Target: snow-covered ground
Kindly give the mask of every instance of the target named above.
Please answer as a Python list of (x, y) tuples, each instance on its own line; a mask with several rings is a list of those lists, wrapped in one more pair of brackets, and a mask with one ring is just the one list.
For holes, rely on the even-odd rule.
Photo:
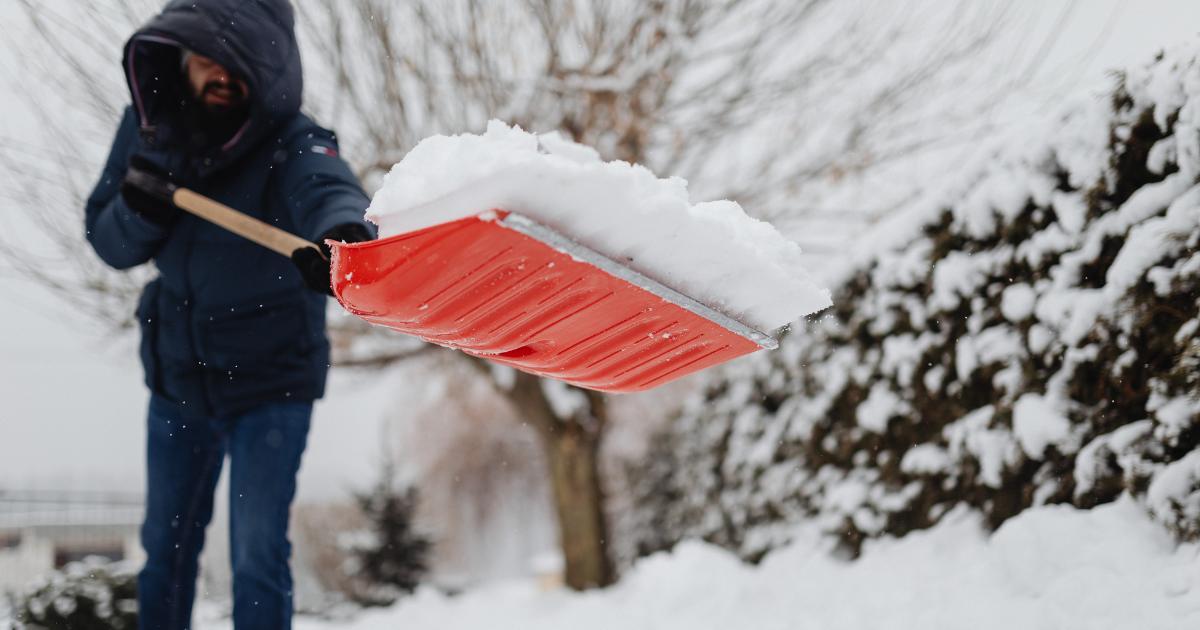
[[(587, 629), (726, 630), (732, 628), (850, 630), (905, 629), (1124, 629), (1162, 630), (1200, 627), (1200, 544), (1178, 545), (1131, 500), (1125, 499), (1089, 511), (1054, 505), (1026, 511), (989, 536), (976, 517), (964, 511), (953, 514), (932, 530), (867, 543), (863, 557), (853, 563), (834, 558), (815, 530), (803, 531), (790, 546), (771, 554), (757, 567), (743, 564), (724, 550), (699, 542), (687, 542), (674, 551), (645, 558), (614, 588), (582, 594), (540, 590), (530, 583), (501, 583), (452, 598), (427, 589), (389, 609), (370, 611), (342, 622), (297, 618), (296, 627), (302, 630), (350, 630), (484, 628), (491, 630)], [(200, 630), (225, 630), (231, 624), (210, 607), (199, 613)]]

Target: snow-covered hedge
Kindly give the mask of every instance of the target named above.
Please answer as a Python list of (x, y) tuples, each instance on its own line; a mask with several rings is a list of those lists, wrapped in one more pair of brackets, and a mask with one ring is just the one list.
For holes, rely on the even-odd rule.
[(995, 154), (944, 196), (909, 216), (909, 237), (864, 259), (847, 273), (828, 315), (788, 334), (779, 352), (765, 353), (716, 375), (659, 442), (641, 478), (637, 534), (640, 553), (661, 548), (687, 537), (704, 537), (753, 560), (787, 540), (797, 521), (815, 519), (856, 553), (864, 538), (930, 528), (953, 507), (964, 504), (980, 510), (993, 527), (1033, 505), (1061, 502), (1093, 507), (1129, 492), (1181, 539), (1200, 539), (1200, 250), (1200, 45), (1161, 56), (1146, 68), (1121, 74), (1109, 99), (1092, 101), (1031, 135), (1032, 140)]
[(18, 598), (15, 629), (20, 630), (133, 630), (137, 629), (136, 568), (126, 563), (112, 563), (100, 557), (90, 557), (82, 561), (70, 563), (60, 571), (55, 571)]

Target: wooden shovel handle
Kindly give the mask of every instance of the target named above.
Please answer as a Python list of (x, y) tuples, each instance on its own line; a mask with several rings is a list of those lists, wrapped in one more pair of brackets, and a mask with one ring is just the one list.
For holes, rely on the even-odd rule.
[(271, 225), (185, 188), (177, 188), (172, 195), (172, 200), (175, 205), (184, 210), (284, 256), (289, 257), (297, 250), (303, 248), (312, 248), (324, 255), (316, 244), (277, 227)]

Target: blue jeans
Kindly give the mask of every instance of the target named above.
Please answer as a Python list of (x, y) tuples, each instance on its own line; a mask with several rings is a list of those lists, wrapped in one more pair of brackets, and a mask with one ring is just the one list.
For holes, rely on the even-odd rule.
[(179, 630), (190, 628), (199, 557), (204, 541), (205, 529), (212, 517), (214, 492), (226, 454), (230, 460), (230, 556), (233, 580), (233, 621), (238, 630), (290, 629), (292, 613), (292, 579), (289, 564), (291, 545), (287, 537), (289, 510), (296, 488), (296, 478), (310, 425), (311, 403), (271, 403), (234, 417), (183, 417), (177, 405), (154, 395), (149, 404), (148, 425), (146, 516), (140, 534), (148, 559), (138, 578), (139, 627), (145, 630)]

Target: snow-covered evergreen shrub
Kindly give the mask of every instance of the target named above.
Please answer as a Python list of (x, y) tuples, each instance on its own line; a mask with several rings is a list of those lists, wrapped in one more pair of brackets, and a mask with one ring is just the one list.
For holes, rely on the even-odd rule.
[(389, 482), (389, 474), (373, 490), (356, 496), (359, 506), (368, 522), (368, 528), (342, 535), (338, 544), (349, 556), (343, 569), (352, 579), (350, 598), (356, 603), (366, 606), (388, 606), (404, 594), (413, 592), (428, 572), (428, 556), (433, 543), (416, 529), (413, 522), (418, 498), (415, 488), (397, 489)]
[(910, 215), (911, 239), (866, 256), (846, 274), (831, 312), (784, 337), (781, 351), (759, 355), (714, 376), (659, 443), (640, 480), (638, 551), (653, 551), (686, 537), (702, 537), (726, 546), (753, 560), (786, 540), (791, 523), (816, 518), (854, 554), (863, 538), (927, 528), (957, 505), (981, 510), (994, 527), (1031, 505), (1061, 502), (1093, 507), (1129, 492), (1142, 499), (1152, 514), (1183, 539), (1200, 538), (1200, 317), (1200, 45), (1159, 57), (1146, 68), (1121, 74), (1109, 99), (1078, 107), (1022, 145), (999, 153), (941, 198)]
[(17, 613), (16, 628), (23, 630), (135, 630), (137, 625), (136, 570), (129, 564), (113, 563), (101, 558), (89, 558), (83, 561), (70, 563), (60, 571), (52, 573), (19, 599), (15, 608)]

